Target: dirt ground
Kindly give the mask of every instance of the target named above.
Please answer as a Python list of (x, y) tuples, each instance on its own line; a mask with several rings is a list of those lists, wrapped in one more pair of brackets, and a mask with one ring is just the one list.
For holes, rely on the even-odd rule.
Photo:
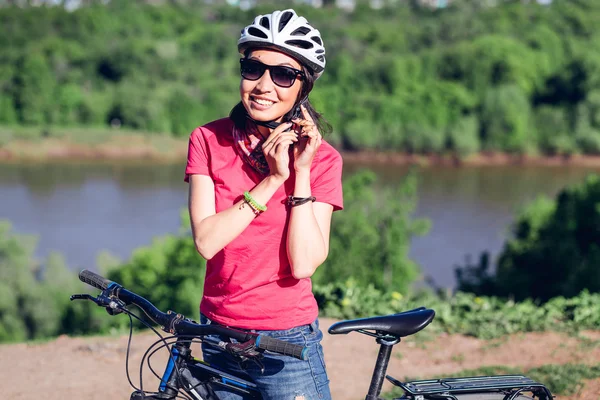
[[(127, 336), (107, 337), (72, 338), (64, 336), (45, 343), (0, 345), (0, 388), (3, 399), (17, 400), (26, 399), (62, 400), (79, 399), (95, 400), (116, 399), (128, 399), (131, 392), (125, 374), (125, 355)], [(395, 347), (388, 370), (389, 375), (402, 379), (406, 376), (425, 377), (484, 366), (498, 365), (532, 367), (547, 364), (561, 364), (570, 362), (596, 364), (600, 361), (600, 346), (588, 346), (575, 338), (556, 333), (533, 333), (516, 335), (497, 341), (486, 341), (455, 335), (449, 336), (445, 335), (425, 341), (408, 338)], [(374, 339), (357, 333), (335, 336), (326, 333), (323, 343), (333, 399), (364, 399), (370, 380), (378, 349)], [(135, 384), (139, 383), (139, 362), (148, 346), (156, 340), (152, 334), (144, 333), (134, 336), (130, 364), (130, 373)], [(582, 390), (568, 397), (572, 399), (600, 400), (600, 379), (586, 381)], [(152, 364), (158, 373), (162, 373), (166, 356), (158, 353)], [(157, 382), (146, 369), (144, 376), (145, 388), (154, 390)], [(593, 341), (600, 340), (600, 331), (584, 333)], [(321, 326), (324, 331), (335, 321), (328, 319), (321, 319)], [(387, 380), (383, 391), (389, 391), (392, 386)]]

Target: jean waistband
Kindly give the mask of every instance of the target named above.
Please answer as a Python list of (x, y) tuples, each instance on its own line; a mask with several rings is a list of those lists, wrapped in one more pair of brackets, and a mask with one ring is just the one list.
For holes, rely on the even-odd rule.
[(257, 333), (258, 332), (290, 332), (298, 330), (307, 329), (307, 328), (314, 332), (318, 330), (318, 319), (309, 324), (302, 325), (288, 329), (278, 330), (267, 330), (253, 329), (241, 328), (233, 326), (224, 325), (212, 320), (203, 314), (200, 314), (201, 322), (202, 324), (205, 319), (206, 324), (211, 324), (225, 327), (245, 332)]

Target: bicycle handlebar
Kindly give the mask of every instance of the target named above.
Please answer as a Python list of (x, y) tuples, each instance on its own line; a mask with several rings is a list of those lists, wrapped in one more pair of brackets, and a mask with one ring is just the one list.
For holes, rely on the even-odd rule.
[(115, 283), (93, 272), (83, 269), (79, 274), (79, 279), (83, 282), (96, 288), (102, 290), (106, 290), (110, 286)]
[(303, 360), (307, 359), (307, 349), (302, 346), (259, 334), (241, 331), (214, 324), (206, 325), (198, 324), (187, 319), (183, 316), (172, 312), (164, 313), (157, 308), (148, 300), (124, 288), (120, 285), (93, 272), (84, 269), (79, 274), (79, 280), (102, 291), (110, 291), (112, 295), (127, 304), (132, 304), (138, 307), (154, 322), (161, 325), (162, 329), (173, 334), (197, 336), (216, 335), (221, 335), (229, 337), (241, 342), (255, 339), (255, 347), (283, 355), (291, 356)]

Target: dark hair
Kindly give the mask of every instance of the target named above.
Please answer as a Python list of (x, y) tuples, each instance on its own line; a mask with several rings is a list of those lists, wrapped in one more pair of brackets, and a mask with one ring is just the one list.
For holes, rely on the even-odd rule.
[[(305, 79), (302, 80), (302, 87), (298, 97), (291, 110), (286, 114), (285, 114), (283, 119), (286, 120), (290, 118), (296, 106), (301, 101), (303, 101), (304, 106), (315, 123), (319, 131), (322, 135), (329, 134), (332, 130), (332, 126), (326, 120), (312, 105), (308, 97), (314, 86), (315, 81), (312, 69), (302, 65), (302, 69), (305, 75)], [(242, 102), (241, 101), (234, 106), (230, 113), (229, 117), (238, 129), (244, 129), (248, 120), (247, 118), (248, 114)], [(248, 57), (253, 49), (247, 49), (245, 53), (245, 57)]]

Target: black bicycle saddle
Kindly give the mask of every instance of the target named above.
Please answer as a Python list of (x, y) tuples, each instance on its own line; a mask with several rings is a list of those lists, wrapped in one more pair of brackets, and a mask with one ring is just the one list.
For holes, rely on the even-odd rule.
[(370, 331), (375, 331), (379, 334), (384, 334), (393, 336), (399, 338), (411, 335), (425, 328), (433, 319), (436, 311), (422, 307), (415, 309), (396, 314), (341, 321), (333, 324), (327, 331), (331, 334), (346, 334), (353, 331), (363, 330)]

